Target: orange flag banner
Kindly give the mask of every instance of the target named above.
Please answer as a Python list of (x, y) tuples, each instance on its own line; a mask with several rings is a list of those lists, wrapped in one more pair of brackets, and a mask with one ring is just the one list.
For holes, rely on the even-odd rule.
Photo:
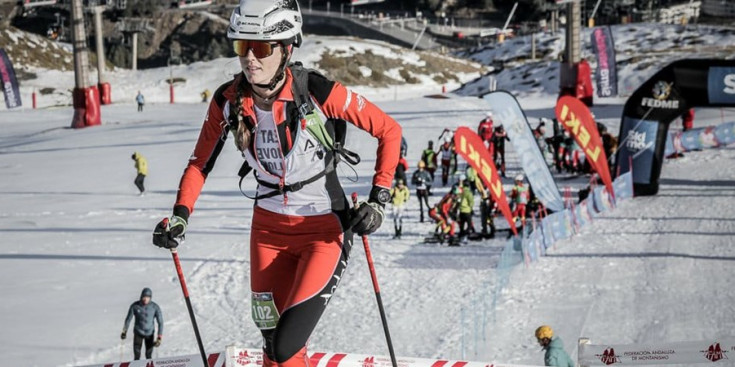
[(585, 104), (576, 98), (569, 96), (563, 96), (558, 100), (555, 111), (558, 120), (566, 130), (570, 132), (584, 152), (593, 169), (598, 173), (604, 184), (608, 193), (614, 197), (614, 192), (612, 186), (612, 181), (606, 155), (603, 148), (602, 141), (591, 113)]
[(512, 232), (517, 235), (516, 226), (512, 219), (512, 214), (496, 167), (487, 149), (478, 135), (473, 131), (466, 127), (460, 127), (455, 131), (454, 138), (455, 149), (475, 170), (485, 185), (489, 190), (496, 203), (509, 224)]

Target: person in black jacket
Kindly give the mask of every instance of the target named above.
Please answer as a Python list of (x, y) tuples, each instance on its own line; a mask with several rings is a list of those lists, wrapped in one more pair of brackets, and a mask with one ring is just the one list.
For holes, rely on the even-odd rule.
[(418, 165), (418, 170), (414, 172), (411, 183), (416, 187), (416, 195), (419, 201), (420, 207), (420, 222), (424, 223), (424, 204), (425, 204), (427, 212), (430, 208), (428, 201), (428, 193), (432, 183), (432, 178), (428, 171), (425, 170), (425, 165), (424, 161), (420, 161)]
[(493, 159), (497, 167), (500, 172), (502, 177), (506, 177), (505, 172), (506, 165), (505, 160), (505, 152), (504, 147), (505, 142), (510, 140), (507, 135), (502, 125), (495, 128), (495, 131), (492, 140), (494, 147)]

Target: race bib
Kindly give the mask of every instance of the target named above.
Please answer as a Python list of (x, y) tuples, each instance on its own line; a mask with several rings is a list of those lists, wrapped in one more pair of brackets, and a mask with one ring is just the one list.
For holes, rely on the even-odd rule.
[(270, 292), (258, 293), (253, 291), (252, 296), (252, 318), (258, 328), (264, 330), (275, 329), (279, 319), (279, 314), (273, 299), (273, 294)]

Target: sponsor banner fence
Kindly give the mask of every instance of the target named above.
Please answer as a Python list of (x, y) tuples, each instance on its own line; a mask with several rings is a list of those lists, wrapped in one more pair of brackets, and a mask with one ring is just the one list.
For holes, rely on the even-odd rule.
[(730, 362), (730, 358), (735, 356), (735, 339), (728, 339), (724, 340), (714, 340), (694, 342), (682, 342), (646, 345), (603, 345), (579, 344), (579, 365), (584, 366), (635, 365), (691, 364), (696, 363)]
[(634, 193), (633, 188), (633, 178), (631, 172), (628, 172), (617, 177), (613, 182), (613, 187), (615, 194), (616, 200), (621, 201), (632, 198)]
[(715, 136), (718, 142), (723, 145), (727, 145), (735, 143), (735, 122), (732, 122), (719, 125), (715, 128)]
[(690, 151), (711, 148), (715, 148), (735, 143), (735, 122), (730, 122), (724, 124), (676, 132), (669, 132), (666, 143), (664, 156)]
[(577, 226), (582, 227), (586, 226), (588, 224), (592, 222), (591, 217), (589, 213), (589, 209), (587, 207), (587, 200), (585, 199), (577, 204), (575, 208), (575, 217)]
[[(539, 221), (534, 218), (534, 229), (523, 241), (523, 248), (528, 257), (529, 261), (534, 262), (539, 260), (546, 253), (546, 249), (552, 246), (557, 241), (569, 238), (579, 232), (580, 228), (592, 222), (596, 215), (613, 208), (611, 196), (607, 193), (607, 189), (601, 185), (590, 191), (590, 196), (573, 207), (549, 215)], [(633, 181), (631, 172), (618, 176), (613, 183), (616, 197), (623, 201), (633, 197)]]
[[(311, 367), (391, 367), (392, 365), (390, 357), (373, 355), (356, 354), (332, 353), (312, 352), (309, 355)], [(398, 367), (534, 367), (532, 366), (513, 365), (490, 362), (478, 362), (402, 357), (397, 357), (397, 363)], [(227, 349), (227, 367), (255, 367), (262, 366), (263, 360), (263, 355), (262, 350), (242, 348), (230, 345)]]
[[(83, 367), (204, 367), (201, 355), (197, 354), (195, 355), (190, 355), (160, 358), (149, 360), (140, 360), (127, 362), (113, 363), (85, 366)], [(214, 353), (208, 355), (208, 361), (209, 367), (226, 367), (225, 359), (226, 359), (225, 353)]]
[(605, 187), (599, 186), (592, 190), (592, 193), (595, 209), (598, 213), (602, 213), (608, 211), (612, 207), (610, 195), (608, 193)]

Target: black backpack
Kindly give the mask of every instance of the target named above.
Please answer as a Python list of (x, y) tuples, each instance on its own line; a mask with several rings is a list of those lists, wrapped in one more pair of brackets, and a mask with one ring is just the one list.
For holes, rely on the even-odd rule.
[(243, 195), (255, 200), (268, 198), (290, 192), (298, 191), (306, 185), (314, 182), (334, 171), (338, 163), (343, 159), (350, 165), (356, 165), (360, 163), (360, 155), (344, 148), (346, 136), (346, 121), (339, 119), (329, 119), (333, 128), (329, 130), (327, 126), (315, 112), (315, 108), (308, 89), (309, 73), (317, 71), (304, 68), (301, 63), (297, 62), (288, 66), (293, 74), (292, 91), (300, 119), (306, 123), (306, 130), (327, 149), (332, 152), (331, 157), (324, 170), (308, 179), (283, 186), (263, 181), (254, 174), (258, 184), (273, 190), (265, 194), (251, 197), (244, 193), (241, 186), (244, 179), (252, 169), (246, 160), (238, 171), (240, 191)]

